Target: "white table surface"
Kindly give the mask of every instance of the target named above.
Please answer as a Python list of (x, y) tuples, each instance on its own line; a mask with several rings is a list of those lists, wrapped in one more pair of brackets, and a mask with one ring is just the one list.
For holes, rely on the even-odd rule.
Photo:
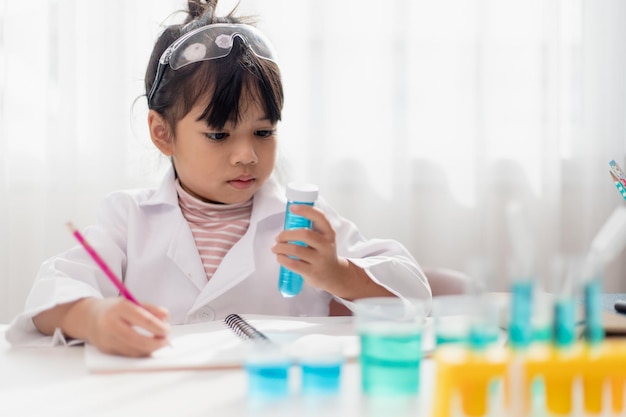
[(426, 404), (432, 396), (433, 363), (427, 359), (422, 364), (420, 395), (416, 398), (404, 399), (374, 399), (365, 397), (360, 390), (360, 370), (357, 362), (346, 363), (342, 371), (342, 385), (339, 394), (331, 397), (305, 397), (299, 391), (299, 369), (294, 367), (290, 376), (291, 394), (288, 398), (263, 403), (251, 400), (247, 394), (247, 377), (243, 369), (227, 370), (178, 371), (111, 374), (107, 375), (89, 373), (85, 366), (83, 347), (27, 348), (10, 348), (4, 337), (5, 325), (0, 325), (0, 417), (29, 416), (37, 417), (58, 416), (70, 417), (123, 416), (200, 416), (204, 417), (223, 416), (365, 416), (369, 417), (380, 416), (429, 416)]

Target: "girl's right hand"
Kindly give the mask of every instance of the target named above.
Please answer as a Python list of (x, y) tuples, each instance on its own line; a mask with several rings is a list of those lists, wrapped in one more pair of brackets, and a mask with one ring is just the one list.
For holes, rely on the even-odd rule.
[[(85, 339), (103, 352), (113, 354), (132, 357), (140, 357), (149, 355), (156, 350), (169, 344), (168, 336), (170, 328), (168, 321), (168, 314), (165, 309), (149, 304), (143, 304), (139, 306), (121, 297), (101, 299), (88, 298), (78, 301), (73, 307), (74, 313), (83, 313)], [(74, 316), (73, 320), (78, 319), (73, 313), (67, 316)]]

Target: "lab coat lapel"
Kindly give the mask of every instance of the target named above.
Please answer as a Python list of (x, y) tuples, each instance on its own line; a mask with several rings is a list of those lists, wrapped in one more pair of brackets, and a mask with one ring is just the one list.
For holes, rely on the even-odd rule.
[(170, 241), (167, 251), (167, 256), (179, 269), (184, 276), (191, 280), (196, 287), (202, 292), (207, 282), (206, 275), (192, 234), (187, 222), (181, 212), (178, 203), (178, 197), (175, 185), (175, 174), (173, 168), (170, 166), (165, 174), (163, 179), (155, 194), (141, 204), (144, 209), (149, 210), (153, 207), (168, 207), (177, 213), (172, 216), (168, 216), (168, 222), (160, 222), (158, 227), (162, 229), (163, 235), (170, 237)]
[(249, 230), (229, 251), (223, 259), (214, 274), (208, 282), (202, 293), (196, 303), (196, 307), (203, 306), (211, 300), (218, 297), (250, 276), (255, 269), (254, 250), (253, 252), (254, 240), (254, 234)]
[(188, 225), (181, 212), (179, 221), (174, 223), (174, 229), (172, 232), (172, 239), (168, 249), (167, 255), (178, 267), (183, 274), (201, 291), (207, 286), (207, 277), (192, 234)]

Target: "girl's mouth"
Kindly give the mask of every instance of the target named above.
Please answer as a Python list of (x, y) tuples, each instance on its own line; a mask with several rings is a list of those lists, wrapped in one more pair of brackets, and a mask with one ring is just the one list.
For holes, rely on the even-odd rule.
[(255, 183), (255, 178), (251, 177), (242, 177), (240, 178), (234, 179), (229, 181), (229, 184), (235, 188), (241, 190), (243, 190), (251, 188)]

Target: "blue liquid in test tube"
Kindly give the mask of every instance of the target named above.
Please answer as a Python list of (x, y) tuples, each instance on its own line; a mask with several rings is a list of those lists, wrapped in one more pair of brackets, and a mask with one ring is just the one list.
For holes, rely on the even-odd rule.
[[(318, 187), (312, 184), (300, 183), (290, 183), (287, 188), (287, 204), (284, 229), (289, 230), (303, 228), (311, 228), (311, 221), (303, 217), (291, 213), (290, 209), (293, 204), (304, 204), (313, 206), (318, 194)], [(288, 269), (281, 265), (278, 284), (279, 290), (284, 297), (293, 297), (297, 295), (301, 292), (303, 284), (303, 278), (298, 274)], [(305, 246), (302, 242), (295, 241), (289, 243)]]

